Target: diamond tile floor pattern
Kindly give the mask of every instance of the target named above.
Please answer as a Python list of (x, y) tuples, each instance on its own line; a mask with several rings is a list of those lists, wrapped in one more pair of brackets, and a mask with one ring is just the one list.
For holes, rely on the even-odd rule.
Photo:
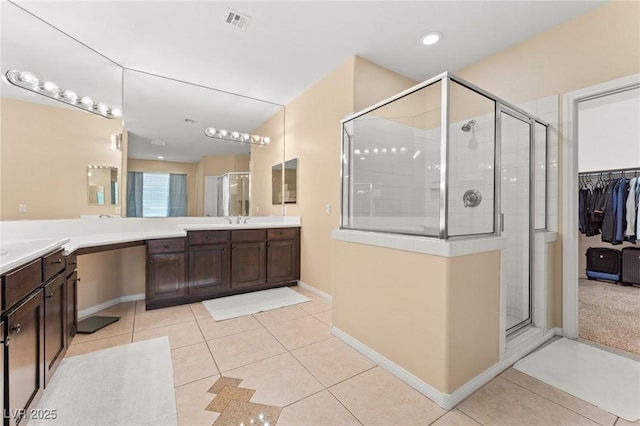
[(628, 426), (633, 424), (515, 370), (508, 369), (448, 412), (330, 334), (331, 304), (315, 295), (297, 287), (291, 287), (312, 299), (306, 303), (219, 322), (214, 321), (200, 303), (147, 311), (143, 301), (125, 303), (111, 307), (96, 315), (122, 315), (120, 321), (93, 334), (75, 336), (67, 357), (161, 336), (168, 336), (172, 353), (178, 422), (180, 426), (213, 425), (220, 426), (250, 424), (266, 426), (429, 425), (441, 426), (454, 425), (581, 425)]

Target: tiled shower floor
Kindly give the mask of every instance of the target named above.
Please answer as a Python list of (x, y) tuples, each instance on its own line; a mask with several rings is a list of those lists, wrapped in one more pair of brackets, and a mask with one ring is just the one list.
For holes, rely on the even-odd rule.
[(171, 345), (179, 425), (241, 425), (288, 425), (439, 425), (609, 425), (624, 426), (630, 423), (515, 370), (508, 369), (450, 411), (446, 411), (330, 334), (331, 304), (297, 287), (293, 287), (313, 300), (308, 303), (215, 323), (201, 303), (146, 312), (143, 301), (124, 303), (102, 311), (99, 315), (121, 315), (120, 321), (92, 335), (76, 335), (66, 356), (72, 356), (155, 337), (168, 336)]

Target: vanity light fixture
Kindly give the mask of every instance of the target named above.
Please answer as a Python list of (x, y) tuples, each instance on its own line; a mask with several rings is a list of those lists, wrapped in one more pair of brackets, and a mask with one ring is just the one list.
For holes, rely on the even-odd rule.
[(123, 114), (120, 109), (108, 106), (100, 102), (95, 102), (90, 96), (84, 96), (80, 97), (75, 91), (68, 89), (60, 89), (58, 85), (51, 81), (41, 81), (32, 73), (25, 71), (9, 70), (4, 75), (5, 79), (13, 85), (21, 88), (50, 98), (95, 114), (105, 118), (113, 119), (119, 117)]
[(441, 39), (442, 35), (441, 33), (437, 32), (430, 32), (426, 34), (421, 38), (421, 43), (425, 45), (431, 45), (435, 44)]
[(210, 127), (211, 128), (206, 128), (204, 132), (205, 136), (216, 139), (259, 145), (268, 145), (270, 142), (270, 138), (266, 136), (254, 135), (247, 133), (243, 133), (236, 131), (229, 131), (225, 129), (218, 129)]

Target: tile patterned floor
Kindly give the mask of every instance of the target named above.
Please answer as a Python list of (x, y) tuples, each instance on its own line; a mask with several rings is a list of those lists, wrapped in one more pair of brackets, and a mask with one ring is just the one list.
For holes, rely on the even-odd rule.
[(331, 304), (306, 290), (292, 287), (313, 300), (303, 304), (215, 323), (200, 303), (150, 311), (145, 311), (144, 301), (124, 303), (102, 311), (97, 315), (121, 315), (121, 321), (93, 334), (76, 336), (66, 356), (71, 356), (165, 335), (169, 337), (172, 354), (178, 421), (180, 426), (211, 425), (315, 426), (382, 425), (432, 425), (441, 426), (464, 425), (581, 425), (628, 426), (632, 424), (513, 369), (507, 370), (473, 394), (451, 411), (446, 411), (330, 334)]

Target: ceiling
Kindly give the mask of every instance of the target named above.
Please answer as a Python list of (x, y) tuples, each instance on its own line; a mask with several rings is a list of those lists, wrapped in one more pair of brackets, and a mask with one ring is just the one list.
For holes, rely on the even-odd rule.
[[(194, 102), (186, 82), (284, 105), (352, 56), (357, 55), (419, 82), (447, 70), (453, 72), (602, 5), (603, 1), (409, 1), (353, 1), (280, 2), (264, 1), (36, 1), (15, 0), (15, 4), (59, 29), (120, 66), (177, 80), (155, 79), (156, 88), (151, 90), (144, 83), (153, 85), (152, 76), (136, 73), (139, 86), (131, 86), (125, 74), (124, 101), (124, 118), (128, 130), (145, 142), (137, 153), (132, 143), (132, 155), (142, 156), (153, 138), (172, 140), (179, 136), (187, 142), (186, 128), (167, 125), (169, 111), (175, 111), (174, 123), (184, 119), (185, 108), (195, 102), (204, 102), (201, 116), (222, 118), (224, 114), (232, 125), (262, 123), (273, 108), (254, 108), (253, 112), (242, 101), (240, 109), (227, 108), (216, 112), (204, 93)], [(224, 22), (229, 8), (251, 17), (250, 23), (241, 29)], [(422, 46), (419, 38), (430, 30), (443, 33), (442, 41), (434, 46)], [(45, 50), (38, 60), (55, 65), (72, 55), (48, 54)], [(66, 73), (70, 81), (81, 80), (87, 69), (76, 67)], [(165, 84), (176, 89), (169, 98), (153, 97), (164, 92), (158, 87)], [(44, 41), (35, 33), (23, 29), (25, 40), (34, 43)], [(217, 122), (200, 126), (198, 133), (208, 126), (234, 128), (230, 125)], [(3, 27), (3, 48), (7, 36)], [(220, 147), (232, 152), (234, 147)], [(8, 8), (3, 4), (3, 16)], [(135, 129), (128, 126), (141, 124)]]

